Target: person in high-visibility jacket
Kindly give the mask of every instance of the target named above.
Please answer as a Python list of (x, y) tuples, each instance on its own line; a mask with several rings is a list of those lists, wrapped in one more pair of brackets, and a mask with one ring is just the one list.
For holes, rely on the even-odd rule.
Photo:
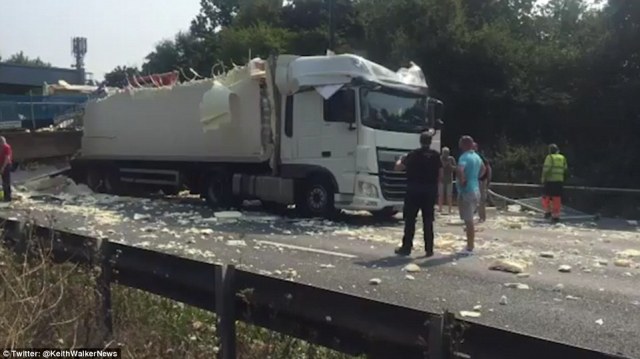
[(544, 162), (541, 179), (543, 186), (543, 192), (542, 203), (545, 214), (545, 218), (551, 218), (555, 222), (559, 222), (562, 205), (562, 199), (563, 186), (568, 169), (567, 160), (560, 152), (556, 143), (549, 145), (549, 153), (546, 157)]

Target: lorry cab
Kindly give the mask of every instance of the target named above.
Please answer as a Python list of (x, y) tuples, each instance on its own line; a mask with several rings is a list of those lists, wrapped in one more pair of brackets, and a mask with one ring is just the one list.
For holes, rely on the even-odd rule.
[(433, 148), (440, 150), (439, 124), (442, 111), (442, 102), (429, 97), (427, 85), (421, 70), (414, 64), (409, 68), (395, 72), (358, 56), (346, 54), (340, 55), (305, 57), (286, 56), (278, 60), (275, 83), (281, 95), (280, 168), (285, 177), (300, 177), (304, 173), (313, 173), (307, 188), (298, 195), (298, 203), (312, 210), (323, 211), (329, 207), (357, 210), (367, 210), (375, 214), (391, 215), (402, 209), (406, 180), (404, 173), (394, 171), (394, 165), (398, 158), (419, 146), (419, 134), (424, 131), (435, 131)]

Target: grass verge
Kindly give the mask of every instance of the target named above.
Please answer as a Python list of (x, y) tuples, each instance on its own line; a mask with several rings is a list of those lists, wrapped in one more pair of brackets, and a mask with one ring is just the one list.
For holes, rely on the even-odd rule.
[[(0, 245), (0, 348), (39, 348), (50, 347), (63, 348), (104, 347), (104, 331), (100, 318), (101, 299), (96, 284), (98, 272), (69, 263), (59, 264), (51, 263), (47, 254), (40, 252), (26, 260)], [(113, 339), (107, 346), (120, 347), (124, 358), (213, 358), (217, 352), (217, 340), (215, 330), (215, 317), (212, 313), (141, 291), (112, 284), (113, 324), (114, 328)], [(277, 333), (240, 323), (237, 328), (238, 358), (257, 359), (297, 358), (340, 359), (350, 357)]]

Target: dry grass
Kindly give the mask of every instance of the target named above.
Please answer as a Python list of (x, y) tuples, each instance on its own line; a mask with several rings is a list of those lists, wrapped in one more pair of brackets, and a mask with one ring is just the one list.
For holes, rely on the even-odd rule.
[[(99, 273), (70, 263), (54, 264), (49, 261), (46, 253), (39, 252), (27, 259), (21, 258), (0, 245), (0, 347), (10, 348), (27, 347), (120, 347), (125, 358), (213, 358), (217, 352), (214, 314), (140, 291), (112, 284), (113, 323), (114, 331), (112, 341), (104, 343), (105, 331), (101, 323), (101, 299), (96, 286)], [(346, 358), (348, 357), (277, 333), (238, 323), (238, 357), (250, 359), (279, 358)]]

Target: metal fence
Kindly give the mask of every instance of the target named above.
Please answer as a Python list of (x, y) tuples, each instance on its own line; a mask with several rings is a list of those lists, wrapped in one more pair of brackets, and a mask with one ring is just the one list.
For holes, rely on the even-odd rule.
[(55, 117), (66, 113), (76, 111), (83, 106), (89, 98), (89, 96), (39, 96), (17, 95), (0, 95), (0, 128), (4, 129), (13, 128), (30, 128), (34, 129), (51, 125)]
[(219, 358), (236, 358), (235, 322), (238, 320), (295, 337), (351, 355), (364, 355), (370, 358), (490, 358), (494, 359), (573, 358), (587, 359), (606, 358), (623, 358), (590, 350), (462, 320), (449, 313), (432, 313), (244, 271), (231, 266), (205, 263), (168, 254), (95, 239), (36, 225), (1, 219), (3, 225), (5, 244), (24, 256), (32, 246), (40, 246), (50, 252), (56, 262), (69, 261), (102, 269), (98, 284), (102, 300), (101, 320), (105, 334), (105, 343), (111, 339), (112, 329), (111, 286), (115, 284), (134, 288), (175, 300), (215, 313), (220, 344)]

